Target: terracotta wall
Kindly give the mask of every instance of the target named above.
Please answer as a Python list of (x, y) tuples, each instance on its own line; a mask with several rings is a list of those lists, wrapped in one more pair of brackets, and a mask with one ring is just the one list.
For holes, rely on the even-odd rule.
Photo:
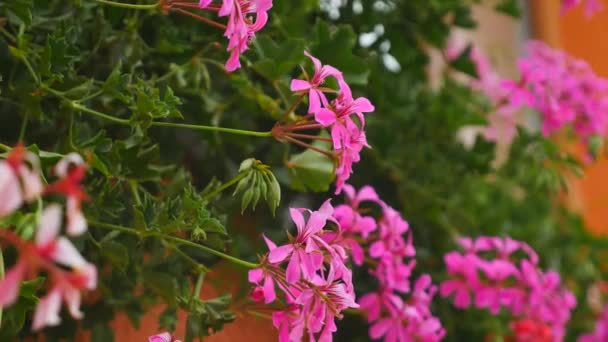
[[(546, 41), (553, 46), (559, 47), (567, 51), (574, 56), (584, 59), (589, 62), (597, 74), (608, 78), (608, 1), (604, 0), (607, 9), (589, 18), (584, 15), (582, 8), (578, 8), (561, 16), (559, 6), (560, 0), (534, 0), (530, 2), (533, 16), (532, 31), (537, 37)], [(604, 158), (585, 166), (585, 176), (581, 179), (573, 177), (571, 181), (572, 186), (569, 196), (571, 206), (582, 213), (590, 230), (599, 234), (608, 234), (608, 159)], [(584, 153), (582, 146), (573, 146), (580, 156)]]

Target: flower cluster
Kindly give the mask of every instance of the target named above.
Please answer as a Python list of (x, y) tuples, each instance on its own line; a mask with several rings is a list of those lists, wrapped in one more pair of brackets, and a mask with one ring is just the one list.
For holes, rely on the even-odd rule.
[[(324, 139), (320, 137), (299, 134), (293, 132), (310, 129), (325, 128), (330, 132), (330, 141), (333, 147), (333, 152), (327, 154), (335, 159), (337, 165), (336, 170), (336, 194), (339, 194), (353, 171), (353, 164), (360, 161), (360, 153), (364, 147), (369, 147), (364, 131), (365, 121), (364, 113), (371, 113), (376, 109), (367, 98), (363, 97), (354, 98), (351, 90), (340, 71), (329, 65), (323, 65), (320, 61), (305, 51), (305, 55), (314, 63), (314, 73), (312, 78), (300, 79), (294, 79), (291, 83), (291, 90), (300, 95), (300, 101), (307, 96), (309, 105), (307, 116), (293, 124), (287, 125), (276, 125), (272, 132), (277, 139), (298, 144), (310, 148), (314, 147), (298, 140), (297, 138)], [(327, 86), (326, 81), (331, 77), (336, 81), (339, 89), (335, 90)], [(328, 99), (327, 94), (337, 94), (333, 99)]]
[(608, 123), (608, 80), (600, 77), (595, 74), (587, 62), (572, 57), (562, 51), (552, 49), (540, 42), (529, 42), (528, 47), (528, 56), (519, 60), (518, 65), (521, 75), (521, 81), (504, 82), (503, 86), (512, 92), (512, 99), (517, 99), (520, 103), (540, 112), (543, 118), (542, 131), (544, 135), (549, 135), (568, 125), (573, 125), (576, 132), (585, 140), (594, 135), (605, 136)]
[[(481, 134), (486, 140), (495, 142), (499, 145), (509, 146), (517, 132), (517, 126), (523, 122), (516, 116), (522, 109), (530, 108), (541, 114), (543, 135), (548, 136), (570, 125), (584, 142), (588, 143), (591, 136), (605, 136), (608, 128), (608, 80), (596, 75), (587, 62), (575, 58), (562, 51), (552, 49), (543, 43), (533, 41), (528, 43), (528, 55), (518, 60), (518, 67), (521, 75), (519, 80), (503, 79), (490, 67), (490, 63), (480, 50), (472, 48), (470, 56), (477, 68), (478, 78), (470, 81), (471, 87), (482, 92), (487, 96), (494, 107), (488, 118), (489, 122), (488, 126), (465, 126), (458, 134), (465, 145), (472, 145), (477, 134)], [(462, 49), (461, 42), (456, 41), (446, 52), (449, 59), (456, 58)]]
[(595, 342), (608, 341), (608, 306), (605, 306), (596, 323), (595, 330), (591, 333), (586, 334), (579, 337), (577, 342)]
[[(227, 50), (230, 52), (230, 56), (225, 65), (227, 71), (232, 72), (241, 67), (241, 64), (239, 59), (240, 55), (249, 49), (249, 45), (255, 34), (259, 31), (267, 24), (268, 18), (268, 12), (273, 6), (272, 0), (222, 0), (221, 5), (217, 4), (213, 4), (213, 0), (200, 0), (197, 2), (193, 2), (174, 0), (161, 0), (160, 2), (162, 11), (166, 14), (170, 12), (174, 12), (185, 15), (203, 22), (212, 26), (224, 29), (224, 35), (228, 40)], [(204, 10), (215, 13), (220, 17), (228, 17), (227, 24), (225, 25), (192, 12), (192, 10)]]
[(66, 217), (66, 233), (73, 236), (80, 235), (87, 229), (86, 221), (80, 210), (80, 202), (87, 198), (80, 185), (87, 170), (81, 157), (75, 154), (68, 155), (55, 166), (55, 174), (60, 177), (58, 181), (47, 186), (43, 186), (37, 156), (28, 152), (20, 145), (11, 151), (6, 161), (0, 161), (0, 219), (20, 208), (24, 201), (32, 201), (45, 194), (63, 194), (66, 198), (68, 209), (64, 212), (59, 204), (46, 205), (40, 216), (34, 241), (27, 240), (12, 230), (6, 229), (0, 230), (0, 238), (18, 251), (18, 259), (0, 282), (0, 308), (16, 303), (21, 282), (25, 279), (35, 277), (41, 272), (46, 273), (51, 285), (46, 295), (39, 301), (33, 317), (32, 330), (38, 330), (46, 326), (54, 326), (60, 323), (59, 312), (61, 308), (61, 302), (65, 301), (72, 318), (81, 319), (83, 314), (79, 309), (81, 300), (80, 291), (95, 289), (97, 282), (97, 271), (95, 266), (85, 261), (76, 248), (66, 237), (60, 235), (63, 218)]
[(563, 13), (570, 10), (575, 7), (585, 3), (585, 16), (590, 17), (596, 13), (604, 9), (604, 7), (600, 0), (562, 0), (562, 11)]
[[(414, 257), (416, 253), (413, 243), (412, 234), (407, 221), (395, 210), (382, 201), (371, 187), (365, 186), (357, 192), (351, 185), (345, 185), (344, 189), (348, 204), (337, 206), (334, 216), (342, 228), (342, 236), (337, 240), (352, 251), (353, 260), (356, 265), (363, 265), (365, 259), (370, 273), (378, 282), (378, 289), (374, 292), (364, 294), (358, 301), (371, 326), (369, 332), (371, 338), (376, 339), (383, 338), (387, 341), (440, 341), (446, 333), (439, 320), (433, 316), (429, 308), (433, 297), (438, 289), (432, 284), (430, 276), (425, 274), (419, 277), (411, 287), (410, 280), (415, 264)], [(377, 220), (371, 216), (363, 215), (362, 201), (378, 207), (382, 213), (381, 218)], [(409, 299), (405, 300), (400, 295), (409, 295)]]
[[(316, 212), (306, 209), (290, 209), (290, 215), (297, 228), (297, 236), (291, 236), (288, 244), (277, 246), (265, 237), (269, 252), (262, 258), (261, 267), (249, 272), (249, 281), (255, 285), (251, 299), (269, 304), (277, 300), (276, 285), (281, 291), (283, 301), (288, 306), (283, 310), (274, 312), (272, 316), (274, 326), (280, 331), (279, 341), (301, 341), (306, 335), (308, 340), (331, 341), (332, 335), (336, 330), (335, 319), (341, 319), (343, 310), (357, 307), (352, 280), (352, 273), (345, 264), (348, 257), (344, 247), (333, 242), (333, 237), (341, 230), (332, 215), (334, 210), (328, 199)], [(335, 226), (335, 230), (325, 229), (329, 225)]]
[[(351, 185), (344, 185), (347, 203), (333, 208), (327, 200), (317, 212), (304, 209), (290, 209), (291, 217), (297, 228), (297, 235), (290, 238), (290, 243), (279, 247), (265, 237), (270, 252), (262, 257), (261, 268), (250, 271), (248, 280), (255, 285), (251, 298), (269, 304), (277, 300), (276, 286), (280, 289), (287, 308), (273, 313), (273, 323), (280, 332), (280, 341), (300, 341), (306, 333), (309, 340), (331, 341), (332, 333), (336, 331), (335, 318), (340, 318), (342, 310), (360, 307), (370, 323), (370, 336), (375, 339), (383, 338), (387, 341), (439, 341), (445, 334), (438, 319), (432, 316), (429, 307), (437, 288), (432, 285), (430, 276), (422, 275), (410, 287), (410, 277), (415, 264), (415, 250), (412, 244), (412, 235), (408, 225), (399, 213), (382, 201), (370, 186), (363, 187), (358, 193)], [(377, 291), (365, 294), (356, 304), (351, 271), (346, 265), (352, 255), (352, 262), (358, 266), (369, 265), (369, 271), (377, 280), (379, 287)], [(379, 220), (365, 214), (364, 202), (377, 206), (383, 213)], [(336, 229), (325, 229), (328, 224)], [(406, 301), (401, 295), (410, 295)]]
[[(550, 326), (552, 341), (561, 341), (572, 309), (576, 306), (576, 300), (572, 293), (562, 286), (559, 274), (552, 271), (544, 272), (539, 268), (537, 255), (529, 245), (509, 238), (489, 237), (481, 237), (477, 239), (463, 238), (458, 241), (464, 252), (449, 252), (444, 258), (450, 278), (441, 283), (440, 292), (443, 297), (454, 295), (454, 306), (463, 309), (473, 305), (478, 308), (485, 308), (495, 315), (502, 309), (510, 311), (512, 316)], [(517, 258), (517, 254), (522, 254), (522, 258)], [(533, 331), (544, 331), (542, 328)], [(521, 324), (516, 326), (521, 328)]]
[[(229, 17), (224, 35), (229, 41), (227, 49), (231, 54), (225, 66), (228, 71), (233, 71), (241, 67), (239, 56), (247, 50), (248, 50), (250, 41), (254, 38), (256, 33), (262, 29), (266, 24), (268, 20), (268, 16), (267, 12), (272, 8), (272, 0), (222, 0), (222, 5), (218, 9), (211, 4), (213, 0), (200, 0), (199, 4), (199, 8), (217, 10), (220, 17)], [(255, 14), (255, 20), (250, 16)]]

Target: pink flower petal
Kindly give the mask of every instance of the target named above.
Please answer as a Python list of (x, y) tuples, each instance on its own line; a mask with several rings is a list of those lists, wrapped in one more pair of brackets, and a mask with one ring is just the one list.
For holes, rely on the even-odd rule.
[(17, 299), (20, 287), (25, 271), (25, 264), (22, 262), (18, 262), (6, 273), (4, 278), (0, 282), (0, 307), (5, 307), (13, 304)]
[(60, 206), (56, 204), (51, 204), (45, 208), (40, 219), (40, 220), (36, 234), (36, 245), (42, 246), (52, 241), (56, 238), (58, 234), (60, 229), (63, 212)]
[(293, 251), (293, 246), (290, 244), (282, 246), (276, 248), (269, 252), (269, 262), (273, 264), (275, 264), (283, 262)]
[(59, 316), (59, 312), (61, 305), (61, 292), (57, 289), (53, 289), (52, 291), (40, 300), (36, 308), (33, 319), (32, 328), (33, 331), (37, 331), (44, 327), (49, 326), (57, 326), (61, 321)]

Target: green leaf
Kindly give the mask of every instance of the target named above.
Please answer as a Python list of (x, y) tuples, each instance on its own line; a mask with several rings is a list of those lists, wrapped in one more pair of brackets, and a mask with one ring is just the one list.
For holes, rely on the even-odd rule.
[[(303, 191), (309, 189), (315, 192), (321, 192), (328, 191), (330, 185), (334, 178), (334, 165), (332, 160), (326, 156), (313, 150), (307, 150), (304, 152), (293, 156), (288, 163), (288, 166), (292, 180), (291, 185), (295, 190)], [(326, 146), (320, 144), (316, 146)]]
[(522, 14), (518, 0), (501, 0), (495, 7), (496, 10), (511, 16), (517, 18), (521, 17)]
[(351, 84), (367, 85), (370, 71), (367, 62), (352, 53), (357, 41), (357, 36), (351, 26), (345, 25), (340, 25), (333, 31), (325, 21), (318, 21), (315, 27), (316, 43), (311, 47), (313, 55), (321, 60), (324, 64), (328, 64), (337, 68), (343, 72), (346, 80)]
[(172, 304), (176, 302), (176, 295), (177, 285), (174, 278), (170, 275), (166, 273), (157, 271), (149, 270), (144, 270), (142, 275), (144, 280), (143, 284), (148, 288), (152, 290), (158, 295), (162, 297), (167, 303)]
[(28, 26), (32, 23), (32, 18), (33, 0), (10, 0), (5, 2), (4, 6), (6, 7), (7, 11), (7, 15), (9, 22), (13, 23), (17, 25), (24, 24)]
[(273, 81), (281, 78), (292, 70), (303, 61), (304, 57), (303, 53), (305, 45), (304, 40), (291, 38), (283, 41), (280, 45), (267, 36), (261, 36), (255, 40), (256, 50), (261, 57), (261, 60), (253, 64), (252, 68), (267, 79)]
[(109, 324), (100, 323), (94, 325), (91, 332), (91, 342), (103, 342), (114, 341), (114, 332), (112, 328), (111, 328)]
[(450, 61), (450, 65), (455, 69), (466, 74), (476, 78), (478, 77), (476, 67), (471, 58), (472, 45), (469, 45), (455, 60)]
[(129, 260), (129, 256), (127, 248), (124, 245), (114, 241), (109, 240), (107, 241), (102, 241), (99, 247), (102, 254), (109, 259), (116, 266), (120, 269), (124, 270), (128, 266)]

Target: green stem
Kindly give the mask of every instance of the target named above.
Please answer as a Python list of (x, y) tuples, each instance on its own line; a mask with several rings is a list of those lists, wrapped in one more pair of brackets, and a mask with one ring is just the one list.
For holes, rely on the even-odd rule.
[(208, 126), (185, 124), (166, 122), (152, 122), (150, 126), (165, 127), (182, 128), (195, 130), (208, 131), (213, 131), (231, 134), (242, 135), (247, 136), (262, 137), (266, 138), (268, 137), (272, 137), (272, 133), (270, 131), (266, 132), (251, 131), (213, 126)]
[(222, 185), (216, 189), (212, 192), (208, 194), (203, 197), (204, 200), (208, 200), (212, 198), (223, 191), (237, 183), (247, 175), (247, 173), (243, 172), (238, 175), (234, 178), (228, 182)]
[(21, 141), (22, 142), (25, 136), (25, 131), (26, 133), (28, 123), (29, 115), (26, 113), (24, 116), (20, 130), (19, 137), (19, 141)]
[(176, 237), (167, 235), (159, 232), (143, 231), (107, 223), (105, 223), (89, 220), (90, 225), (106, 229), (118, 231), (125, 233), (142, 237), (153, 236), (161, 238), (181, 245), (195, 248), (216, 256), (224, 259), (238, 265), (251, 269), (259, 267), (259, 264), (248, 262), (221, 252), (200, 244), (191, 241)]
[(206, 272), (202, 270), (201, 270), (197, 279), (197, 281), (191, 297), (191, 303), (196, 297), (197, 299), (200, 295), (200, 294), (204, 280), (204, 279)]
[(131, 191), (133, 195), (135, 201), (137, 205), (141, 206), (142, 204), (141, 198), (138, 191), (138, 186), (137, 181), (133, 180), (129, 180), (128, 183)]
[(108, 121), (123, 125), (130, 125), (130, 121), (127, 119), (122, 119), (118, 118), (102, 113), (81, 105), (75, 101), (71, 101), (70, 106), (76, 110), (90, 114), (91, 114), (98, 117)]
[(158, 2), (154, 4), (143, 5), (139, 4), (133, 4), (123, 3), (106, 0), (93, 0), (99, 3), (111, 6), (122, 8), (140, 10), (155, 10), (159, 8), (161, 4), (162, 3)]
[(9, 152), (13, 149), (12, 148), (6, 145), (0, 143), (0, 149), (4, 150), (5, 152)]

